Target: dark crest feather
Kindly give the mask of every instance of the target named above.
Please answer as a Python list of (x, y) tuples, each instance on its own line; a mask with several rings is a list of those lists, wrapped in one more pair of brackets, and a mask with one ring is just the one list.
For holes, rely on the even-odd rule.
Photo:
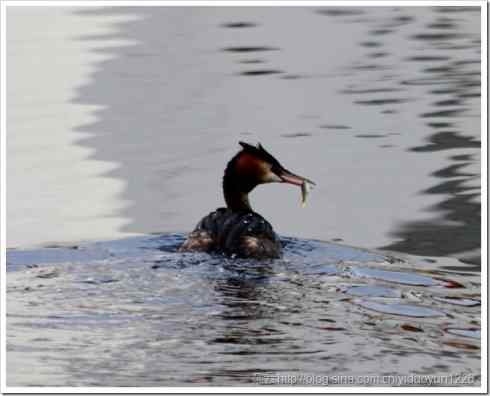
[(256, 146), (240, 141), (239, 140), (239, 144), (243, 147), (243, 151), (247, 152), (256, 156), (261, 159), (270, 163), (273, 165), (278, 166), (282, 168), (280, 164), (270, 153), (266, 151), (260, 143)]

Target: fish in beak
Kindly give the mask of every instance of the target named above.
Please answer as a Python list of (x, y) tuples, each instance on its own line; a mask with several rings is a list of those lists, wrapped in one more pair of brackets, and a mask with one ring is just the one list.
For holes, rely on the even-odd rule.
[(306, 199), (310, 189), (316, 185), (313, 181), (308, 179), (301, 176), (296, 175), (286, 169), (282, 168), (278, 173), (278, 175), (282, 182), (291, 184), (296, 185), (301, 187), (302, 198), (301, 202), (303, 208), (306, 204)]

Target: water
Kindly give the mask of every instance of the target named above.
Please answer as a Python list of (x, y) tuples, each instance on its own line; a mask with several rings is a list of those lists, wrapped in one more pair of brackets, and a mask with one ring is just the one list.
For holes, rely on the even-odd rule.
[[(114, 8), (12, 7), (8, 8), (8, 189), (7, 193), (8, 385), (47, 385), (152, 386), (206, 384), (253, 384), (255, 373), (355, 375), (412, 374), (456, 375), (471, 371), (478, 384), (480, 365), (480, 13), (477, 7), (275, 8)], [(305, 209), (300, 208), (300, 191), (280, 185), (260, 187), (252, 195), (252, 206), (273, 224), (286, 246), (284, 259), (266, 263), (175, 253), (175, 247), (202, 216), (222, 204), (220, 180), (226, 161), (238, 150), (237, 140), (259, 141), (288, 168), (317, 182)]]
[(175, 252), (184, 239), (181, 233), (62, 247), (15, 251), (9, 253), (7, 302), (8, 310), (8, 385), (123, 386), (221, 385), (257, 385), (257, 375), (437, 375), (442, 376), (472, 373), (477, 384), (480, 376), (480, 278), (475, 272), (440, 270), (445, 265), (457, 264), (457, 260), (412, 257), (401, 260), (377, 253), (330, 243), (284, 238), (285, 254), (283, 259), (263, 262)]

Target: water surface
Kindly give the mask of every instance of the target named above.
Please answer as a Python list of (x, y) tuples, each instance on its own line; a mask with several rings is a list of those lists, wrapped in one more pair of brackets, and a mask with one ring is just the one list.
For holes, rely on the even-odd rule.
[(121, 386), (260, 385), (260, 376), (271, 375), (366, 376), (413, 375), (456, 376), (470, 372), (476, 382), (462, 385), (477, 385), (480, 380), (480, 278), (474, 272), (441, 270), (456, 259), (437, 260), (412, 256), (401, 259), (355, 248), (317, 241), (283, 238), (285, 253), (282, 259), (258, 262), (191, 253), (182, 254), (175, 251), (184, 239), (180, 233), (71, 246), (13, 251), (8, 256), (7, 306), (8, 310), (8, 385)]
[[(7, 213), (8, 271), (8, 385), (157, 386), (199, 384), (253, 384), (255, 373), (366, 375), (411, 374), (457, 375), (469, 371), (480, 381), (480, 145), (480, 11), (478, 7), (247, 7), (84, 7), (9, 7), (7, 14), (8, 119)], [(225, 164), (238, 149), (237, 141), (260, 142), (288, 168), (317, 182), (305, 209), (300, 208), (300, 191), (283, 185), (260, 186), (251, 196), (253, 208), (266, 217), (282, 237), (286, 249), (284, 258), (266, 264), (204, 255), (177, 254), (175, 248), (201, 217), (222, 204), (220, 181)]]

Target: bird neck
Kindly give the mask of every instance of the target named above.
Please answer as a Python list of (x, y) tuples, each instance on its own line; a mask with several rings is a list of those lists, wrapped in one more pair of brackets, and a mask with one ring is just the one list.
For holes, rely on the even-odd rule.
[(256, 181), (241, 177), (236, 170), (237, 155), (229, 162), (225, 170), (223, 181), (223, 192), (225, 201), (228, 208), (229, 209), (234, 212), (253, 212), (249, 200), (248, 195), (257, 184)]

